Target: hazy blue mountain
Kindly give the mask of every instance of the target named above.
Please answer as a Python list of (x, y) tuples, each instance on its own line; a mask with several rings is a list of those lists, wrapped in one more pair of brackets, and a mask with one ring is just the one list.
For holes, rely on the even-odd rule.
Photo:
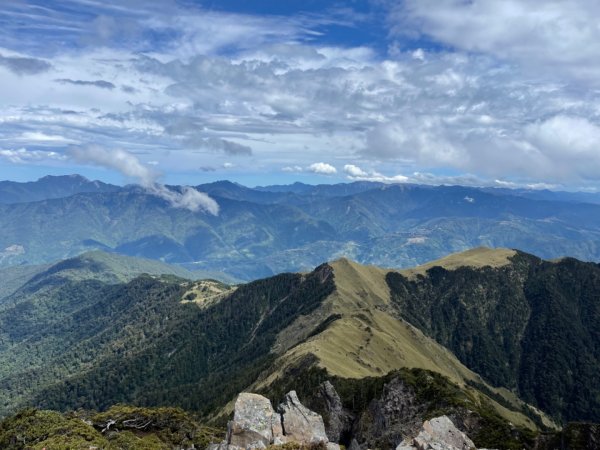
[(24, 203), (0, 205), (0, 266), (43, 264), (96, 249), (180, 264), (189, 269), (229, 274), (236, 279), (254, 279), (285, 271), (307, 270), (327, 260), (347, 256), (360, 262), (390, 267), (408, 267), (454, 252), (480, 246), (518, 248), (548, 258), (571, 256), (584, 260), (600, 261), (600, 205), (530, 198), (519, 192), (451, 186), (388, 185), (363, 182), (333, 185), (292, 185), (288, 191), (282, 186), (253, 189), (226, 181), (197, 186), (220, 203), (220, 214), (216, 216), (172, 207), (169, 203), (138, 188), (130, 186), (109, 192), (84, 192), (67, 197)]
[(559, 201), (577, 203), (583, 203), (600, 204), (600, 193), (596, 192), (575, 192), (543, 190), (519, 189), (493, 188), (482, 189), (492, 193), (501, 193), (507, 195), (519, 196), (538, 200)]
[(289, 185), (283, 185), (261, 186), (253, 189), (264, 192), (281, 193), (291, 193), (303, 196), (320, 197), (336, 197), (352, 195), (385, 186), (383, 183), (375, 182), (358, 181), (350, 183), (330, 184), (310, 185), (297, 182)]
[(79, 175), (53, 176), (48, 175), (33, 182), (26, 182), (0, 181), (0, 203), (17, 203), (38, 201), (48, 199), (67, 197), (79, 193), (90, 192), (113, 192), (119, 190), (121, 187), (97, 181), (91, 181), (84, 177)]

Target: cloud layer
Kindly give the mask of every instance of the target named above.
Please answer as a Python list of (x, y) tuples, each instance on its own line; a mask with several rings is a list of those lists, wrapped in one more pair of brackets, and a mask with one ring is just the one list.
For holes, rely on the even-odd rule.
[[(270, 175), (281, 171), (317, 177), (411, 181), (467, 180), (558, 184), (575, 187), (595, 187), (600, 166), (600, 69), (599, 30), (595, 23), (600, 7), (590, 0), (563, 2), (506, 1), (406, 0), (399, 2), (379, 1), (342, 9), (330, 3), (313, 14), (298, 12), (280, 16), (203, 9), (168, 0), (144, 3), (131, 0), (117, 4), (69, 0), (70, 9), (50, 1), (44, 14), (30, 2), (11, 2), (0, 14), (5, 26), (0, 33), (6, 48), (0, 48), (0, 146), (2, 161), (35, 164), (69, 164), (79, 160), (69, 147), (127, 148), (145, 171), (152, 164), (169, 176), (173, 174), (195, 181), (196, 176)], [(386, 27), (380, 42), (360, 37), (369, 30)], [(27, 17), (36, 33), (19, 32), (17, 17)], [(92, 27), (80, 27), (83, 18), (92, 18)], [(352, 42), (335, 36), (359, 36)], [(64, 44), (48, 38), (56, 33)]]

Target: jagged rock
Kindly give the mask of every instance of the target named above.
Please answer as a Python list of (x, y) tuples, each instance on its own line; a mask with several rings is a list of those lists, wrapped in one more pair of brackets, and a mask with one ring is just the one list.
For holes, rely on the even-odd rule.
[(321, 416), (302, 405), (297, 396), (296, 391), (290, 391), (285, 397), (284, 402), (279, 405), (278, 410), (282, 417), (282, 422), (284, 434), (289, 441), (294, 441), (302, 443), (318, 443), (320, 442), (327, 443), (328, 439), (326, 434), (323, 420)]
[(279, 416), (274, 410), (269, 399), (257, 394), (247, 393), (241, 393), (238, 397), (235, 404), (234, 419), (228, 423), (227, 443), (236, 446), (243, 448), (264, 448), (273, 442), (273, 433), (274, 427), (278, 433), (281, 428)]
[(425, 409), (422, 403), (418, 401), (414, 388), (406, 383), (400, 377), (395, 377), (383, 386), (382, 392), (380, 397), (372, 400), (360, 416), (354, 427), (353, 436), (361, 445), (361, 449), (369, 445), (382, 448), (393, 448), (405, 436), (415, 436), (422, 426)]
[(344, 408), (338, 393), (329, 381), (326, 381), (319, 386), (314, 398), (314, 402), (317, 406), (317, 410), (324, 412), (325, 422), (325, 431), (330, 442), (341, 442), (344, 435), (350, 434), (354, 417), (351, 413)]
[(264, 449), (271, 445), (282, 445), (289, 442), (305, 444), (324, 444), (327, 450), (340, 450), (339, 445), (328, 441), (325, 431), (322, 417), (301, 404), (294, 390), (286, 395), (285, 400), (279, 407), (279, 413), (275, 412), (269, 399), (257, 394), (241, 393), (236, 400), (233, 420), (229, 422), (226, 440), (220, 444), (211, 444), (206, 450), (239, 450)]
[(397, 446), (395, 450), (468, 450), (475, 449), (475, 445), (464, 433), (457, 429), (451, 420), (446, 416), (442, 416), (424, 422), (421, 430), (415, 438), (406, 439)]

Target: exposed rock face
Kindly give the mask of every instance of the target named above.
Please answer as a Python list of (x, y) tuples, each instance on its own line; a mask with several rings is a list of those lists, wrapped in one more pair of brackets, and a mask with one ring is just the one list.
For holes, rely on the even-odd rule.
[(211, 444), (207, 450), (238, 450), (261, 449), (271, 445), (282, 445), (289, 442), (304, 444), (324, 444), (328, 450), (339, 450), (339, 445), (328, 441), (322, 417), (301, 404), (294, 390), (286, 395), (285, 400), (279, 407), (276, 413), (272, 406), (270, 400), (260, 395), (248, 393), (241, 393), (236, 400), (233, 420), (228, 423), (228, 430), (226, 440), (220, 444)]
[(317, 443), (322, 442), (327, 443), (328, 441), (323, 420), (320, 415), (310, 410), (301, 404), (295, 391), (290, 391), (286, 396), (283, 403), (279, 405), (278, 410), (282, 417), (283, 430), (286, 437), (290, 440), (305, 443)]
[(446, 416), (442, 416), (424, 422), (421, 430), (415, 438), (406, 439), (397, 446), (396, 450), (468, 450), (475, 449), (475, 445), (465, 434), (458, 430), (451, 420)]
[(399, 378), (394, 378), (384, 386), (381, 397), (371, 402), (366, 410), (360, 416), (354, 427), (353, 436), (363, 449), (369, 446), (384, 448), (393, 448), (404, 436), (413, 436), (417, 434), (423, 422), (423, 417), (425, 410), (424, 405), (419, 403), (413, 388), (407, 385)]
[(228, 443), (237, 446), (245, 448), (261, 448), (260, 443), (265, 447), (273, 441), (273, 427), (274, 421), (276, 428), (279, 421), (279, 426), (278, 431), (281, 428), (279, 419), (272, 407), (270, 400), (260, 395), (249, 393), (241, 393), (236, 400), (235, 406), (234, 419), (228, 425)]
[(324, 411), (325, 429), (328, 439), (333, 442), (342, 442), (350, 435), (355, 416), (344, 408), (338, 393), (329, 381), (324, 381), (319, 387), (314, 399), (315, 404), (318, 405), (317, 411)]

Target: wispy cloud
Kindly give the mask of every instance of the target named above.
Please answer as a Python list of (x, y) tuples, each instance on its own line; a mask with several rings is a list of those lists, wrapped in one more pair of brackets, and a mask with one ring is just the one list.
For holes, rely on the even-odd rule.
[(214, 215), (218, 215), (219, 209), (218, 204), (206, 194), (188, 186), (181, 187), (181, 191), (172, 190), (157, 182), (159, 174), (139, 161), (133, 154), (121, 149), (108, 149), (97, 146), (71, 146), (68, 151), (68, 155), (76, 161), (80, 163), (92, 164), (116, 170), (126, 176), (135, 180), (150, 193), (166, 200), (174, 207), (188, 209), (193, 212), (204, 211)]
[(61, 79), (56, 79), (55, 81), (62, 84), (69, 84), (79, 86), (92, 86), (104, 89), (113, 89), (116, 87), (113, 83), (103, 80), (97, 80), (93, 81), (83, 80)]
[(67, 158), (63, 155), (57, 152), (52, 151), (30, 150), (23, 148), (19, 148), (17, 149), (0, 149), (0, 159), (4, 159), (14, 164), (23, 164), (38, 163), (50, 161), (65, 161)]

